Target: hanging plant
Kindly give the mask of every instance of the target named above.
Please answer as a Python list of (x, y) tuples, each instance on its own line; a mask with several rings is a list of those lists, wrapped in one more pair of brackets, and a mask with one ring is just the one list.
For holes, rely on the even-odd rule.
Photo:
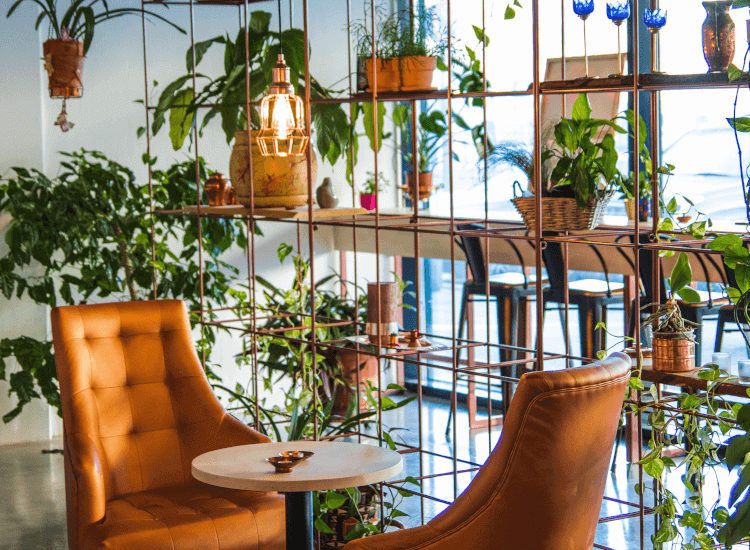
[(72, 128), (73, 124), (67, 121), (65, 102), (66, 98), (81, 98), (83, 93), (82, 75), (83, 61), (93, 41), (95, 27), (102, 22), (127, 15), (145, 14), (160, 19), (184, 34), (184, 30), (158, 14), (138, 8), (118, 8), (110, 10), (106, 0), (92, 0), (87, 3), (83, 0), (72, 0), (65, 13), (58, 9), (57, 0), (17, 0), (6, 13), (8, 19), (23, 2), (35, 3), (41, 9), (34, 30), (38, 30), (43, 21), (47, 20), (49, 25), (48, 38), (43, 44), (44, 68), (48, 72), (50, 97), (54, 99), (63, 99), (63, 109), (55, 123), (64, 133)]

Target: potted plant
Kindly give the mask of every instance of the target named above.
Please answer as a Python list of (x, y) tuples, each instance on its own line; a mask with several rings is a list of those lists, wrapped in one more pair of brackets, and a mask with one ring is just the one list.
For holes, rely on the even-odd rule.
[[(435, 163), (435, 159), (444, 143), (444, 139), (448, 131), (445, 116), (442, 111), (420, 112), (417, 146), (417, 174), (415, 178), (414, 167), (414, 157), (411, 151), (402, 149), (402, 158), (407, 169), (405, 176), (406, 184), (402, 188), (409, 198), (423, 200), (430, 197), (434, 189), (432, 183), (432, 172)], [(402, 136), (408, 135), (408, 128), (411, 118), (411, 108), (407, 105), (395, 105), (393, 112), (393, 122), (401, 131)]]
[[(613, 135), (607, 132), (601, 140), (597, 140), (600, 129), (611, 129), (619, 133), (626, 132), (612, 121), (591, 118), (592, 111), (586, 94), (580, 94), (574, 105), (571, 119), (563, 118), (554, 128), (554, 146), (542, 154), (542, 162), (551, 161), (554, 166), (550, 176), (555, 185), (543, 199), (543, 227), (548, 230), (565, 231), (570, 230), (593, 229), (598, 225), (605, 209), (615, 190), (617, 154)], [(534, 228), (536, 224), (534, 197), (517, 197), (512, 201), (523, 217), (527, 227)], [(547, 191), (543, 186), (542, 195)]]
[(80, 98), (83, 92), (82, 77), (83, 61), (92, 43), (96, 25), (115, 18), (127, 15), (146, 14), (166, 22), (185, 35), (184, 30), (156, 13), (138, 8), (120, 8), (109, 10), (106, 0), (91, 0), (87, 3), (83, 0), (73, 0), (63, 14), (62, 9), (58, 10), (57, 0), (17, 0), (8, 11), (6, 17), (10, 17), (19, 5), (25, 2), (34, 3), (38, 8), (40, 13), (35, 26), (36, 31), (44, 20), (48, 20), (50, 37), (43, 45), (45, 66), (49, 79), (49, 92), (51, 98)]
[(365, 16), (363, 20), (354, 22), (349, 29), (355, 40), (359, 66), (363, 66), (367, 80), (367, 87), (371, 88), (374, 76), (377, 77), (377, 92), (414, 91), (430, 90), (433, 74), (437, 66), (437, 58), (444, 53), (446, 42), (436, 31), (435, 26), (437, 20), (435, 9), (419, 6), (413, 16), (410, 11), (404, 10), (388, 15), (386, 6), (379, 4), (375, 6), (376, 58), (376, 75), (373, 70), (372, 47), (372, 24), (368, 23), (369, 3), (364, 3)]
[(436, 33), (436, 24), (437, 18), (434, 7), (427, 8), (420, 2), (412, 19), (409, 12), (405, 10), (399, 13), (399, 26), (401, 33), (398, 42), (397, 56), (399, 75), (399, 91), (423, 91), (432, 89), (432, 81), (438, 57), (443, 55), (446, 45), (445, 40)]
[(399, 27), (400, 22), (397, 14), (388, 15), (385, 5), (376, 4), (374, 8), (375, 16), (375, 61), (373, 66), (373, 55), (372, 50), (373, 44), (372, 23), (368, 21), (371, 5), (367, 2), (363, 3), (364, 16), (363, 20), (352, 22), (348, 30), (356, 43), (356, 53), (358, 61), (358, 72), (363, 78), (361, 84), (357, 86), (360, 91), (366, 91), (371, 87), (371, 83), (375, 80), (377, 92), (394, 92), (399, 90), (399, 64), (397, 58), (398, 45), (402, 31)]
[(360, 195), (360, 203), (362, 207), (370, 211), (376, 210), (377, 198), (376, 192), (382, 192), (385, 186), (388, 182), (382, 173), (379, 173), (376, 181), (375, 174), (371, 172), (367, 172), (368, 178), (364, 183)]
[[(228, 145), (234, 142), (230, 165), (230, 179), (236, 190), (238, 202), (248, 207), (253, 199), (256, 207), (295, 207), (307, 204), (309, 198), (307, 164), (305, 157), (286, 157), (262, 156), (257, 146), (252, 147), (253, 181), (250, 181), (250, 150), (248, 136), (248, 126), (254, 137), (260, 127), (260, 116), (255, 106), (247, 113), (247, 82), (245, 78), (245, 31), (243, 27), (233, 42), (228, 36), (218, 36), (195, 44), (196, 66), (201, 62), (206, 52), (215, 44), (224, 45), (225, 75), (212, 79), (199, 74), (195, 78), (209, 80), (194, 98), (192, 90), (192, 50), (188, 50), (186, 57), (187, 74), (167, 85), (160, 97), (155, 110), (152, 131), (155, 135), (169, 116), (170, 136), (174, 150), (179, 150), (191, 132), (199, 110), (208, 105), (199, 128), (200, 132), (215, 115), (220, 116)], [(279, 34), (270, 29), (270, 13), (257, 11), (252, 13), (248, 29), (250, 98), (251, 103), (258, 102), (272, 81), (271, 70), (276, 62), (282, 43), (285, 58), (290, 70), (290, 81), (297, 93), (303, 95), (304, 73), (304, 33), (299, 29), (288, 29)], [(317, 148), (322, 157), (333, 165), (349, 148), (350, 127), (347, 116), (340, 105), (315, 103), (311, 107), (312, 122), (317, 134)], [(311, 98), (330, 98), (332, 92), (319, 84), (315, 78), (311, 77)], [(313, 180), (316, 173), (316, 158), (311, 147)]]
[[(651, 327), (652, 332), (653, 362), (653, 369), (658, 371), (671, 372), (686, 372), (695, 368), (695, 362), (693, 330), (692, 326), (699, 326), (682, 318), (676, 298), (678, 296), (687, 302), (700, 302), (700, 296), (694, 289), (688, 286), (692, 280), (692, 272), (688, 258), (685, 252), (681, 252), (667, 281), (668, 288), (667, 301), (662, 305), (642, 323), (642, 328)], [(647, 304), (643, 309), (655, 304)]]

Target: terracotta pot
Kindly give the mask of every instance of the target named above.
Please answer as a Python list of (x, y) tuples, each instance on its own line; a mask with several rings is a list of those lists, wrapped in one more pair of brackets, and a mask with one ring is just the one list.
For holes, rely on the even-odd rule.
[(734, 56), (735, 50), (735, 25), (729, 13), (732, 6), (733, 0), (720, 0), (718, 1), (706, 1), (702, 3), (707, 12), (707, 16), (702, 26), (702, 32), (704, 56), (709, 68), (709, 72), (725, 72)]
[[(377, 59), (377, 92), (394, 92), (399, 90), (399, 66), (398, 59)], [(368, 82), (368, 88), (371, 89), (373, 80), (373, 63), (371, 58), (365, 58), (365, 66)]]
[(432, 56), (416, 56), (412, 57), (402, 57), (398, 58), (400, 83), (399, 89), (402, 91), (413, 91), (428, 90), (432, 89), (432, 84), (433, 74), (436, 68), (437, 57)]
[[(666, 333), (654, 332), (652, 340), (653, 356), (653, 369), (656, 371), (667, 372), (688, 372), (695, 368), (695, 350), (694, 342), (681, 338), (676, 338), (676, 335), (672, 333)], [(690, 334), (692, 338), (692, 330)]]
[(366, 209), (369, 211), (375, 210), (377, 201), (375, 194), (360, 194), (360, 201), (361, 207)]
[(230, 204), (230, 197), (231, 185), (224, 175), (217, 172), (215, 172), (210, 174), (204, 185), (204, 190), (208, 199), (210, 206), (222, 206)]
[(378, 362), (377, 358), (369, 355), (360, 354), (353, 350), (342, 350), (340, 349), (336, 351), (336, 355), (342, 366), (344, 376), (347, 386), (340, 385), (336, 387), (333, 397), (334, 403), (331, 413), (341, 416), (345, 415), (352, 397), (356, 394), (357, 372), (359, 369), (360, 385), (360, 409), (366, 408), (366, 402), (364, 391), (366, 387), (365, 380), (369, 380), (372, 382), (377, 382)]
[(418, 200), (424, 200), (430, 197), (433, 193), (432, 178), (432, 172), (420, 172), (417, 179), (418, 181), (418, 192), (415, 194), (415, 180), (413, 172), (408, 172), (406, 176), (407, 185), (402, 188), (411, 199), (417, 194)]
[[(291, 209), (307, 204), (309, 198), (307, 165), (306, 156), (286, 157), (262, 156), (255, 142), (252, 149), (253, 171), (253, 182), (250, 181), (248, 136), (246, 130), (235, 132), (235, 140), (230, 159), (230, 179), (234, 184), (238, 203), (249, 207), (253, 193), (255, 208), (284, 207)], [(316, 179), (316, 158), (311, 148), (312, 160), (312, 181)], [(252, 134), (254, 140), (258, 132), (253, 130)]]
[(85, 58), (83, 54), (83, 42), (71, 40), (51, 39), (43, 43), (44, 67), (48, 73), (49, 81), (49, 92), (51, 98), (81, 98), (83, 93), (82, 76), (83, 62)]

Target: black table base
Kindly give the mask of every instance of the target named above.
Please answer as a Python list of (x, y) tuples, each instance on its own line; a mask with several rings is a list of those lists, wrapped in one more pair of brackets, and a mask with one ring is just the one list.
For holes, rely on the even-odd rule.
[(313, 550), (313, 521), (312, 492), (308, 491), (306, 492), (292, 492), (284, 493), (286, 502), (285, 512), (286, 524), (286, 550)]

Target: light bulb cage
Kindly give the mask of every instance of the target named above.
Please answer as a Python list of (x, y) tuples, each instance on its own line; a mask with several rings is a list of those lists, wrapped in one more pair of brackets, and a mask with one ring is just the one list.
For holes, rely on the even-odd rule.
[[(263, 156), (301, 156), (305, 154), (309, 138), (304, 129), (304, 107), (301, 99), (294, 94), (294, 90), (289, 77), (289, 67), (285, 64), (283, 55), (280, 54), (276, 65), (273, 70), (273, 83), (269, 88), (268, 93), (263, 99), (260, 107), (261, 127), (256, 139), (258, 145)], [(288, 111), (284, 115), (290, 117), (289, 122), (280, 128), (273, 122), (278, 109)]]

